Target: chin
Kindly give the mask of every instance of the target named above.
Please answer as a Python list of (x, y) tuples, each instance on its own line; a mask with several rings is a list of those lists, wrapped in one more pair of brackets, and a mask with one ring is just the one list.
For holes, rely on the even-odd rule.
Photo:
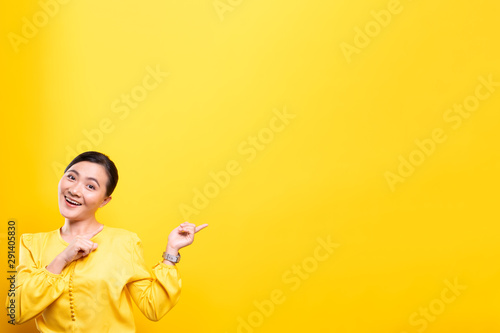
[(65, 218), (70, 219), (75, 219), (77, 217), (76, 214), (71, 214), (71, 213), (64, 210), (65, 209), (61, 209), (59, 210), (61, 215)]
[(66, 204), (64, 203), (60, 203), (59, 210), (60, 214), (65, 218), (72, 220), (76, 219), (78, 218), (80, 214), (74, 212), (64, 206)]

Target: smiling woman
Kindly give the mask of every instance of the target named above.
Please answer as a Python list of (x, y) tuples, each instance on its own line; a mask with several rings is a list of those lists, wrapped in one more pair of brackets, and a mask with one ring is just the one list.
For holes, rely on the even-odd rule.
[(195, 233), (205, 228), (207, 224), (196, 226), (185, 221), (169, 233), (166, 249), (161, 259), (149, 270), (145, 263), (141, 241), (135, 233), (123, 229), (109, 227), (96, 220), (96, 211), (110, 202), (118, 180), (118, 174), (115, 164), (104, 154), (92, 151), (80, 154), (67, 166), (58, 186), (58, 200), (60, 212), (66, 221), (61, 228), (48, 232), (22, 235), (20, 241), (20, 255), (14, 296), (7, 296), (6, 305), (15, 304), (15, 324), (21, 324), (35, 317), (39, 332), (136, 332), (132, 308), (132, 299), (147, 318), (154, 321), (160, 320), (178, 301), (181, 289), (181, 280), (175, 264), (180, 260), (179, 249), (192, 244)]
[[(72, 217), (72, 220), (85, 219), (89, 219), (91, 224), (98, 224), (95, 218), (94, 212), (108, 203), (111, 199), (111, 195), (117, 185), (118, 179), (118, 173), (115, 164), (105, 155), (95, 152), (85, 152), (76, 157), (65, 169), (65, 174), (61, 179), (59, 183), (59, 205), (61, 213), (64, 217), (68, 218)], [(75, 210), (69, 208), (75, 208), (83, 205), (82, 209)], [(63, 233), (65, 231), (63, 226)], [(87, 226), (92, 227), (92, 225)]]

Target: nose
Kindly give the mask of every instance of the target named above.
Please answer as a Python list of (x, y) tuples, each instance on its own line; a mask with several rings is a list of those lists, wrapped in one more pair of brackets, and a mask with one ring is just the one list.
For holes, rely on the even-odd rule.
[(74, 196), (78, 196), (78, 197), (80, 196), (80, 192), (77, 185), (74, 186), (69, 188), (68, 191), (70, 195)]

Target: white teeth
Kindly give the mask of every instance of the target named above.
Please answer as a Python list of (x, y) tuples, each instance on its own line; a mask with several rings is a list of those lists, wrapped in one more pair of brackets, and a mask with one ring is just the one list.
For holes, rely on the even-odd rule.
[(81, 205), (81, 204), (72, 200), (67, 197), (65, 197), (67, 201), (75, 205)]

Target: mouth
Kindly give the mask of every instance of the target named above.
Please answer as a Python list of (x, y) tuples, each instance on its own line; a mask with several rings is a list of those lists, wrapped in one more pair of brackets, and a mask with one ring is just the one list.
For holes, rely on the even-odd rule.
[(65, 197), (65, 200), (68, 206), (73, 207), (77, 207), (82, 205), (82, 204), (67, 197), (68, 196), (63, 196)]

